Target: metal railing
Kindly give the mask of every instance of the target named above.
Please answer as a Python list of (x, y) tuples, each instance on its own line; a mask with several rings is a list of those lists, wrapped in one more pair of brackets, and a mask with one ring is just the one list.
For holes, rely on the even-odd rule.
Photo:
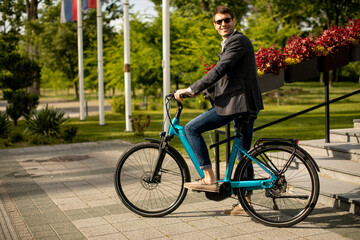
[[(257, 127), (253, 131), (255, 132), (260, 130), (274, 125), (290, 119), (306, 113), (325, 106), (325, 142), (330, 142), (330, 126), (329, 122), (330, 116), (329, 105), (349, 97), (360, 93), (360, 89), (337, 98), (333, 99), (334, 100), (329, 100), (329, 86), (328, 79), (324, 76), (325, 84), (325, 102), (314, 106), (309, 108), (287, 116)], [(230, 123), (226, 125), (226, 131), (215, 130), (215, 144), (219, 142), (219, 135), (222, 134), (226, 136), (226, 139), (230, 137)], [(219, 164), (220, 160), (219, 159), (219, 144), (215, 148), (215, 156), (216, 176), (219, 180), (220, 173)], [(226, 163), (228, 163), (230, 152), (230, 141), (223, 140), (222, 142), (226, 143)]]

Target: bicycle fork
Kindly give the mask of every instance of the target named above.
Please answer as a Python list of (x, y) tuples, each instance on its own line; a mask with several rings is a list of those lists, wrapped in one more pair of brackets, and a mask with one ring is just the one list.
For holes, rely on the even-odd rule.
[[(159, 147), (159, 151), (158, 155), (153, 172), (151, 178), (149, 179), (150, 183), (155, 183), (153, 182), (160, 183), (161, 179), (161, 175), (159, 175), (160, 170), (164, 160), (166, 153), (165, 149), (169, 141), (168, 136), (170, 135), (165, 135), (167, 136), (163, 136), (160, 142)], [(162, 135), (164, 135), (163, 133)]]

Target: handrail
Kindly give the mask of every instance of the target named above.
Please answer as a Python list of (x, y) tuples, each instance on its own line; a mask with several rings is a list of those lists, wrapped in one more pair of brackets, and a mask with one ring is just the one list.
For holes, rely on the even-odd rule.
[[(226, 163), (228, 163), (229, 154), (228, 152), (230, 148), (230, 141), (235, 137), (229, 137), (230, 131), (230, 123), (226, 125), (226, 130), (225, 132), (217, 130), (215, 130), (215, 143), (210, 146), (210, 148), (216, 147), (215, 148), (215, 152), (216, 152), (215, 156), (216, 170), (216, 177), (219, 181), (220, 172), (219, 174), (219, 145), (226, 143), (227, 154), (226, 155)], [(303, 114), (314, 110), (324, 106), (328, 106), (330, 104), (360, 93), (360, 89), (329, 101), (325, 101), (325, 102), (309, 108), (298, 112), (279, 119), (266, 124), (262, 125), (253, 129), (254, 132), (279, 123), (298, 116)], [(225, 139), (221, 141), (219, 141), (219, 133), (227, 135)]]
[(334, 99), (327, 102), (322, 103), (315, 106), (298, 112), (282, 118), (266, 124), (262, 125), (258, 127), (253, 130), (254, 132), (262, 129), (276, 124), (284, 121), (290, 119), (308, 112), (316, 109), (327, 105), (341, 100), (349, 97), (356, 94), (360, 93), (360, 89), (350, 93), (346, 94), (340, 97)]

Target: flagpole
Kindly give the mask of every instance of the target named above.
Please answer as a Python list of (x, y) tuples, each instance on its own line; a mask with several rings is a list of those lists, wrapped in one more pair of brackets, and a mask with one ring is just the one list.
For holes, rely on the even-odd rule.
[(78, 63), (79, 69), (78, 73), (79, 79), (80, 99), (80, 120), (85, 120), (85, 114), (84, 107), (85, 109), (84, 98), (84, 84), (83, 63), (83, 34), (82, 13), (81, 0), (77, 0), (77, 20), (78, 40)]
[(124, 0), (123, 2), (124, 20), (124, 67), (125, 89), (125, 115), (126, 127), (125, 131), (129, 131), (132, 132), (133, 130), (131, 122), (132, 117), (131, 90), (131, 83), (130, 62), (130, 34), (129, 13), (129, 2), (128, 0)]
[(98, 84), (99, 104), (99, 125), (105, 125), (104, 108), (104, 91), (103, 70), (103, 42), (102, 21), (102, 16), (101, 1), (97, 0), (97, 37), (98, 57)]
[[(162, 63), (163, 71), (163, 97), (164, 97), (170, 93), (170, 25), (169, 0), (164, 0), (162, 1), (163, 11), (163, 26), (163, 59)], [(167, 113), (165, 101), (163, 101), (164, 103), (163, 108), (164, 130), (164, 131), (168, 131), (170, 124), (170, 123), (167, 117)]]

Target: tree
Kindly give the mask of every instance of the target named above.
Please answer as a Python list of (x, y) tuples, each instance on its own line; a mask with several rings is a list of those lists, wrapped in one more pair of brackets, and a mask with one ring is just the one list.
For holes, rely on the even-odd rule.
[[(25, 23), (26, 39), (27, 55), (29, 56), (30, 60), (36, 61), (39, 57), (38, 58), (39, 53), (35, 46), (35, 42), (34, 44), (33, 39), (31, 36), (34, 35), (34, 30), (37, 34), (38, 33), (36, 28), (37, 26), (36, 21), (37, 23), (38, 15), (38, 7), (42, 0), (25, 0), (25, 6), (27, 18), (26, 25)], [(40, 95), (40, 78), (39, 81), (34, 81), (32, 86), (28, 87), (28, 91), (32, 93)], [(49, 6), (51, 4), (52, 0), (44, 0), (45, 4), (45, 6)], [(40, 74), (40, 72), (35, 73), (34, 71), (34, 74)]]

